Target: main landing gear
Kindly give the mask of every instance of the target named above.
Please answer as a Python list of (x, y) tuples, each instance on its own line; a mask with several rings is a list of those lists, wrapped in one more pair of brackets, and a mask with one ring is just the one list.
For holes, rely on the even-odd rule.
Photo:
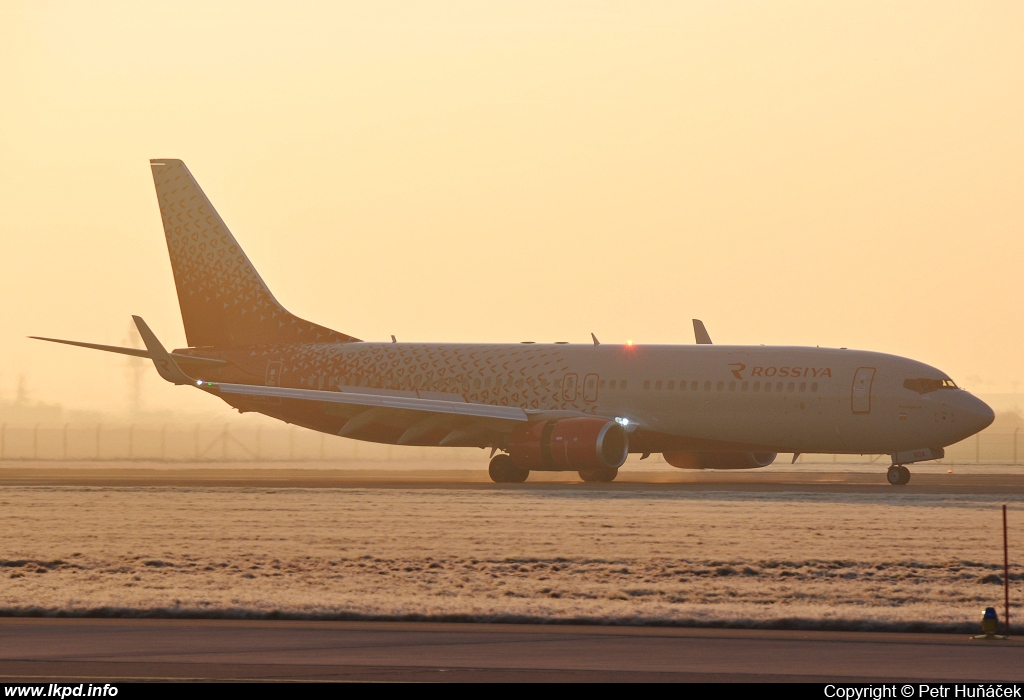
[(508, 454), (499, 453), (492, 458), (489, 465), (489, 475), (493, 482), (500, 483), (520, 483), (525, 482), (529, 475), (529, 470), (520, 468), (515, 465)]
[(617, 476), (618, 468), (593, 468), (595, 469), (583, 470), (578, 471), (579, 476), (584, 482), (593, 483), (611, 483)]
[(908, 468), (902, 465), (891, 465), (887, 472), (887, 480), (890, 485), (899, 486), (905, 485), (910, 481), (911, 474)]
[[(499, 453), (492, 458), (489, 465), (489, 476), (496, 483), (524, 483), (530, 474), (530, 470), (521, 468), (515, 465), (509, 454)], [(617, 476), (618, 468), (607, 468), (597, 467), (577, 472), (584, 482), (593, 483), (611, 483)]]

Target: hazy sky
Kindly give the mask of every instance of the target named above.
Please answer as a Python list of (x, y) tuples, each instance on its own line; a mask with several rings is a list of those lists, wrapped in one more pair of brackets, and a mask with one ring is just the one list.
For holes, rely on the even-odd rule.
[[(26, 340), (31, 333), (121, 344), (133, 314), (142, 314), (168, 345), (185, 344), (147, 159), (183, 158), (279, 300), (294, 313), (364, 339), (588, 342), (592, 330), (603, 342), (692, 343), (691, 317), (703, 318), (715, 342), (845, 346), (890, 352), (932, 363), (978, 393), (1024, 389), (1024, 276), (1024, 3), (1016, 2), (458, 2), (4, 2), (0, 4), (0, 398), (12, 398), (19, 374), (26, 373), (34, 398), (82, 408), (120, 409), (127, 402), (123, 359)], [(209, 407), (212, 399), (146, 379), (149, 407)]]

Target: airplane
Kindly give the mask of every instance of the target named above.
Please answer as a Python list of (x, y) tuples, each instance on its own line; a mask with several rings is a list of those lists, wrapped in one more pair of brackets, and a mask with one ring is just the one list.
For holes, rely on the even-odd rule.
[(914, 360), (877, 352), (815, 347), (715, 345), (702, 322), (694, 319), (695, 345), (601, 344), (595, 335), (587, 344), (550, 343), (486, 344), (365, 341), (294, 316), (278, 303), (182, 160), (150, 160), (188, 347), (168, 352), (142, 318), (133, 316), (146, 350), (42, 337), (33, 338), (151, 359), (162, 379), (215, 395), (241, 412), (256, 412), (313, 430), (354, 439), (397, 445), (490, 448), (489, 476), (497, 483), (521, 483), (534, 471), (575, 471), (584, 482), (612, 482), (630, 453), (662, 453), (667, 464), (683, 469), (748, 469), (768, 466), (782, 453), (813, 453), (890, 455), (887, 482), (900, 487), (911, 479), (907, 464), (943, 458), (943, 448), (981, 431), (995, 419), (991, 407), (956, 385), (945, 372)]

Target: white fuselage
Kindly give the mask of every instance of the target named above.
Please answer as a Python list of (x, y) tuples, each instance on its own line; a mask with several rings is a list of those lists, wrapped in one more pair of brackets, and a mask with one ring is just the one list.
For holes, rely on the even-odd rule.
[(666, 451), (675, 449), (742, 450), (774, 452), (883, 453), (951, 445), (985, 428), (993, 419), (991, 408), (964, 390), (949, 387), (924, 393), (905, 387), (906, 380), (950, 381), (943, 372), (917, 361), (881, 353), (829, 348), (704, 345), (663, 346), (636, 345), (363, 343), (266, 346), (249, 356), (254, 371), (269, 361), (281, 386), (453, 399), (540, 411), (581, 413), (617, 419), (640, 432), (629, 442), (631, 451)]

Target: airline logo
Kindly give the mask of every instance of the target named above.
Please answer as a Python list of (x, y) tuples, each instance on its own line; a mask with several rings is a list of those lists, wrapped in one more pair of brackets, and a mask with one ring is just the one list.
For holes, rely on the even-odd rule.
[(730, 371), (737, 380), (760, 378), (781, 378), (785, 377), (792, 378), (832, 378), (831, 367), (803, 367), (795, 366), (791, 367), (763, 366), (756, 366), (749, 368), (743, 363), (729, 363)]

